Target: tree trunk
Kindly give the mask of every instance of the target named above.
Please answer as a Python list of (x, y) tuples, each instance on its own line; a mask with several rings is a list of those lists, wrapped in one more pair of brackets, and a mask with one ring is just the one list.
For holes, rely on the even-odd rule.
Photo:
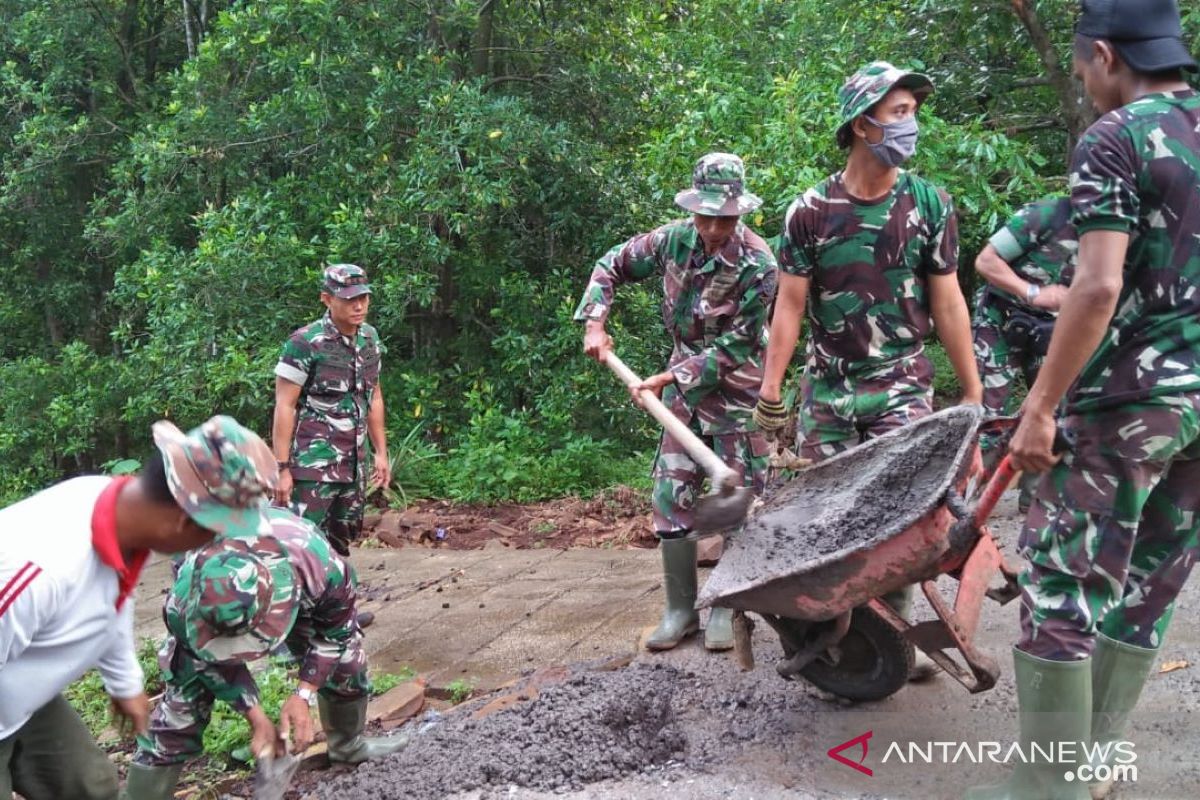
[(1058, 97), (1068, 135), (1068, 154), (1072, 151), (1078, 139), (1094, 120), (1094, 114), (1079, 82), (1063, 68), (1056, 51), (1030, 0), (1011, 0), (1012, 9), (1026, 30), (1035, 49), (1046, 71), (1046, 77)]
[(493, 42), (494, 21), (496, 9), (499, 5), (499, 0), (484, 0), (478, 12), (478, 24), (476, 30), (473, 51), (473, 74), (477, 77), (489, 77), (491, 73), (491, 50)]

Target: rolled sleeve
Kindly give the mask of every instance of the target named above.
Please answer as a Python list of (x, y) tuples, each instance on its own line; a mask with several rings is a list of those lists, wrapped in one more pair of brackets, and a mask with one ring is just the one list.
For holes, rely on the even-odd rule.
[(292, 383), (303, 386), (307, 381), (315, 366), (315, 354), (311, 343), (302, 336), (293, 334), (284, 344), (279, 360), (274, 369), (275, 375)]

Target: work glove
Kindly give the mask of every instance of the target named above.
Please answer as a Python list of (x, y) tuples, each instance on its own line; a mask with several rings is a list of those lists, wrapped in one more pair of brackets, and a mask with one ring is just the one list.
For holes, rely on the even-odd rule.
[(787, 409), (781, 401), (769, 401), (760, 397), (756, 405), (753, 415), (753, 419), (758, 429), (766, 435), (772, 437), (786, 426), (789, 414)]

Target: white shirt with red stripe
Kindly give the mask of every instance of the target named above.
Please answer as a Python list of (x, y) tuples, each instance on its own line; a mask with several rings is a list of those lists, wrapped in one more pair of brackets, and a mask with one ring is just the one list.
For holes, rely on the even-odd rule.
[(131, 593), (148, 553), (139, 552), (126, 564), (116, 540), (115, 511), (116, 496), (128, 478), (84, 477), (67, 480), (0, 511), (0, 741), (12, 735), (39, 709), (90, 668), (97, 668), (111, 697), (129, 698), (143, 692), (143, 674), (135, 655)]

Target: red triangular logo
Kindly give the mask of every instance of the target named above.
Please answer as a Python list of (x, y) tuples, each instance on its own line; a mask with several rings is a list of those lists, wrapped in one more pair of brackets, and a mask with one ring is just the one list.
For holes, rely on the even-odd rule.
[[(873, 771), (869, 768), (862, 765), (868, 754), (868, 742), (873, 734), (872, 730), (839, 744), (827, 751), (827, 755), (836, 761), (854, 769), (869, 776), (873, 776)], [(857, 762), (851, 760), (840, 754), (844, 751), (857, 745), (861, 745), (861, 756)]]

